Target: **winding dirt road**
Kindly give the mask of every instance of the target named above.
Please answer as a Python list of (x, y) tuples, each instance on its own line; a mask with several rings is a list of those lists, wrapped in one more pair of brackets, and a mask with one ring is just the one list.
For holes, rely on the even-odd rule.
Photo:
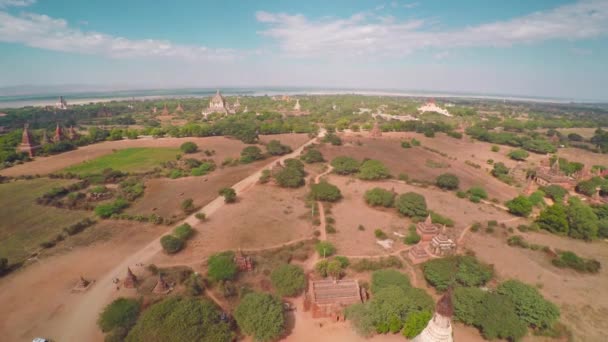
[[(139, 263), (146, 263), (156, 254), (162, 252), (162, 248), (160, 244), (160, 236), (146, 246), (125, 259), (104, 276), (97, 280), (94, 286), (82, 295), (81, 299), (71, 310), (70, 314), (63, 323), (62, 334), (58, 336), (54, 336), (54, 340), (61, 341), (91, 341), (95, 339), (95, 335), (98, 331), (96, 324), (99, 313), (112, 297), (116, 290), (113, 278), (123, 278), (127, 268)], [(249, 190), (256, 184), (264, 170), (270, 168), (277, 162), (283, 163), (285, 159), (298, 157), (304, 148), (314, 143), (325, 135), (325, 130), (321, 130), (317, 137), (310, 140), (289, 154), (283, 156), (278, 160), (273, 161), (249, 176), (235, 184), (232, 188), (236, 191), (237, 196)], [(225, 204), (222, 196), (216, 198), (200, 210), (210, 217)], [(187, 223), (193, 226), (199, 222), (195, 213), (176, 225)], [(172, 227), (165, 232), (169, 232), (174, 228)]]

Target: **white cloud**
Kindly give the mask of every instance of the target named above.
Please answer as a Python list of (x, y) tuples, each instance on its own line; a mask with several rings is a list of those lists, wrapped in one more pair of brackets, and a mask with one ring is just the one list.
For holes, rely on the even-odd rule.
[(311, 20), (302, 15), (291, 15), (283, 13), (258, 12), (256, 16), (258, 21), (269, 26), (261, 34), (276, 39), (281, 49), (287, 54), (300, 56), (357, 55), (368, 54), (401, 56), (424, 48), (436, 48), (440, 49), (460, 47), (499, 46), (509, 46), (514, 44), (531, 43), (557, 39), (568, 40), (586, 39), (606, 35), (608, 31), (608, 0), (588, 0), (558, 7), (550, 10), (538, 12), (508, 20), (500, 21), (448, 31), (437, 29), (434, 21), (418, 19), (399, 22), (363, 13), (348, 18)]
[(0, 42), (19, 43), (33, 47), (58, 51), (100, 55), (115, 58), (138, 57), (172, 57), (190, 60), (231, 60), (236, 58), (240, 55), (235, 49), (214, 49), (203, 46), (174, 44), (169, 41), (150, 39), (136, 40), (94, 32), (85, 32), (76, 28), (71, 28), (65, 20), (38, 14), (26, 13), (16, 16), (0, 10)]
[(0, 0), (0, 8), (15, 7), (25, 7), (33, 5), (36, 1), (37, 0)]

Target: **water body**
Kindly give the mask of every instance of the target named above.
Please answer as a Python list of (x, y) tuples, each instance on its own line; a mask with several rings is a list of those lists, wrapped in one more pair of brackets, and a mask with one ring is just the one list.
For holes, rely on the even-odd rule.
[[(215, 95), (216, 89), (208, 88), (185, 88), (183, 89), (155, 89), (77, 92), (78, 91), (55, 92), (49, 91), (23, 95), (3, 95), (0, 88), (0, 108), (15, 108), (29, 106), (40, 106), (55, 105), (59, 96), (63, 96), (70, 105), (123, 100), (149, 100), (167, 98), (203, 98)], [(337, 89), (283, 87), (269, 88), (221, 88), (222, 95), (233, 96), (271, 96), (284, 94), (289, 95), (319, 95), (352, 94), (383, 96), (437, 97), (442, 98), (468, 98), (519, 101), (564, 103), (575, 102), (597, 102), (592, 100), (584, 101), (571, 99), (494, 94), (459, 93), (416, 90), (376, 89)]]

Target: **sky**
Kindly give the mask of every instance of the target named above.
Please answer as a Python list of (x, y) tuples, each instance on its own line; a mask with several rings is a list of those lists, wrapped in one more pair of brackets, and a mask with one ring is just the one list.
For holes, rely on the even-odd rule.
[(101, 86), (120, 89), (206, 87), (307, 87), (414, 90), (608, 100), (608, 0), (554, 1), (537, 0), (531, 1), (458, 0), (450, 1), (317, 0), (297, 1), (116, 0), (94, 1), (66, 0), (0, 0), (0, 87), (78, 85)]

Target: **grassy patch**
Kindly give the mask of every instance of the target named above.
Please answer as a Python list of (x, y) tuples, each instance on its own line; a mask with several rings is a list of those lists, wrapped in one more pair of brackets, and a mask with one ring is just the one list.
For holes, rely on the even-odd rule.
[(10, 263), (21, 261), (31, 253), (39, 249), (39, 244), (52, 239), (65, 228), (91, 215), (88, 211), (66, 210), (48, 206), (42, 206), (35, 204), (35, 199), (55, 187), (66, 186), (75, 182), (71, 180), (53, 180), (46, 178), (37, 179), (0, 184), (0, 257), (7, 257)]
[(79, 164), (71, 166), (63, 170), (63, 172), (69, 172), (84, 175), (88, 174), (99, 173), (105, 169), (110, 168), (126, 172), (143, 172), (150, 171), (159, 166), (164, 162), (175, 160), (176, 156), (179, 152), (179, 149), (173, 148), (127, 148), (92, 160), (83, 162)]

